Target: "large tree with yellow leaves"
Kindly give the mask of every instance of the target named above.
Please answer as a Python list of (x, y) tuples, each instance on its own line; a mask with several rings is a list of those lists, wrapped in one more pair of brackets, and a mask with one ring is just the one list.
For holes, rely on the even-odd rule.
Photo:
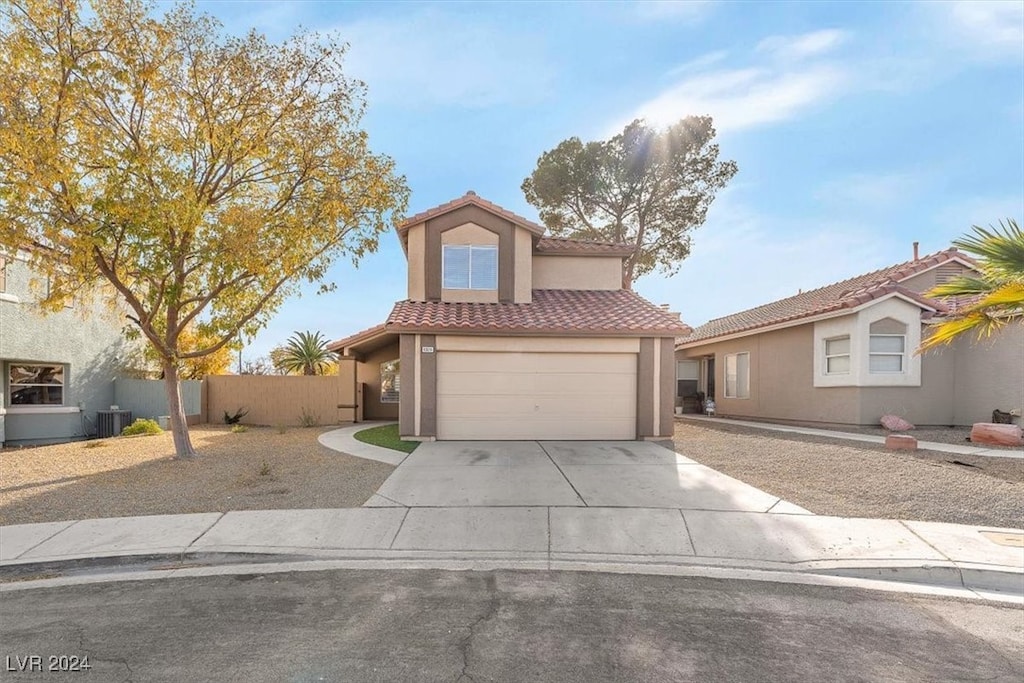
[[(379, 236), (405, 207), (408, 192), (391, 159), (372, 153), (360, 122), (364, 107), (364, 85), (345, 76), (342, 67), (344, 48), (329, 38), (304, 33), (276, 45), (254, 31), (242, 37), (225, 35), (217, 21), (182, 4), (161, 15), (141, 0), (4, 0), (0, 14), (0, 248), (29, 250), (52, 284), (46, 303), (57, 308), (87, 286), (107, 280), (123, 298), (133, 330), (145, 337), (159, 358), (165, 378), (176, 455), (193, 456), (177, 383), (182, 362), (215, 353), (243, 334), (252, 335), (302, 281), (321, 282), (332, 262), (343, 256), (356, 260), (376, 247)], [(204, 342), (198, 348), (182, 343), (187, 329)]]

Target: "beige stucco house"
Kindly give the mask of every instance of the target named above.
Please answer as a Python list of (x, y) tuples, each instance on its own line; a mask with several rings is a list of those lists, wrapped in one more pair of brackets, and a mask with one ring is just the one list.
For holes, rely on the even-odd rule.
[(956, 303), (927, 298), (924, 293), (947, 279), (975, 270), (973, 260), (953, 248), (903, 263), (710, 321), (677, 340), (677, 398), (699, 391), (714, 398), (718, 415), (779, 421), (855, 425), (878, 424), (879, 417), (892, 412), (920, 425), (964, 425), (990, 420), (993, 409), (1008, 411), (1024, 408), (1024, 326), (1012, 323), (988, 341), (959, 340), (947, 347), (921, 354), (915, 353), (929, 325), (939, 320)]
[(385, 323), (333, 343), (328, 347), (340, 355), (344, 376), (352, 376), (357, 419), (398, 419), (402, 437), (412, 439), (611, 439), (626, 440), (664, 437), (672, 435), (675, 337), (690, 330), (677, 317), (622, 287), (622, 259), (631, 253), (629, 246), (544, 237), (545, 228), (471, 193), (408, 219), (396, 227), (408, 260), (408, 299), (397, 302)]

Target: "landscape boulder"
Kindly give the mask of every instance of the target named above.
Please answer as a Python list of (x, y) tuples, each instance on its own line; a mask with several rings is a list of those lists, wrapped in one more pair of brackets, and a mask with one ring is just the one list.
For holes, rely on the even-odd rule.
[(915, 429), (914, 425), (899, 416), (889, 414), (881, 417), (880, 420), (881, 425), (887, 430), (895, 432), (901, 432)]
[(1012, 424), (982, 423), (975, 423), (972, 428), (969, 441), (976, 444), (984, 444), (1006, 446), (1019, 446), (1024, 445), (1024, 435), (1020, 426)]
[(911, 436), (902, 434), (891, 434), (886, 436), (885, 447), (892, 450), (916, 450), (918, 446), (917, 439)]

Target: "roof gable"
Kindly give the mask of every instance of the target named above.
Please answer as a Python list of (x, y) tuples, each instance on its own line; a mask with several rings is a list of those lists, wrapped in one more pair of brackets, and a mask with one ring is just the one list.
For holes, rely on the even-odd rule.
[(433, 219), (466, 206), (475, 206), (525, 229), (538, 236), (543, 235), (546, 230), (543, 226), (478, 196), (474, 191), (469, 191), (461, 197), (419, 213), (399, 223), (396, 227), (399, 233), (402, 234), (414, 225)]

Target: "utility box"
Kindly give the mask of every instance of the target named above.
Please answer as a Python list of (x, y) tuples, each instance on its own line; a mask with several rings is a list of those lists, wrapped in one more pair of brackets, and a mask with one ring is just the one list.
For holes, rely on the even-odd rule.
[(128, 410), (98, 410), (97, 414), (98, 438), (106, 438), (119, 436), (125, 427), (129, 426), (132, 422), (132, 412)]

